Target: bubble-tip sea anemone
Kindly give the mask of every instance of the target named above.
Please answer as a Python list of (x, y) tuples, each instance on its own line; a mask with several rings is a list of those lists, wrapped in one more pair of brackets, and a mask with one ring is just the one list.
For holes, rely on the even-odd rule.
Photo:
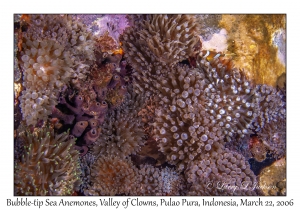
[(55, 135), (53, 129), (49, 127), (41, 128), (36, 128), (33, 133), (28, 129), (20, 127), (20, 137), (23, 141), (24, 147), (24, 152), (21, 160), (16, 162), (15, 167), (14, 181), (15, 189), (15, 195), (71, 195), (80, 186), (80, 181), (79, 177), (81, 173), (79, 163), (79, 154), (75, 147), (75, 140), (68, 140), (68, 133), (63, 133), (59, 135)]

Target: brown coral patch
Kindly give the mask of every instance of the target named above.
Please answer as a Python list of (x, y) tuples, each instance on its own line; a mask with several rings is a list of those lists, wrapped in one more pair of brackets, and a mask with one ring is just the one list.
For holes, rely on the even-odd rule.
[(261, 171), (258, 177), (258, 186), (262, 193), (266, 196), (286, 195), (286, 185), (285, 187), (286, 179), (286, 161), (285, 157), (275, 162), (272, 165), (265, 168)]
[[(222, 15), (222, 19), (219, 23), (220, 27), (225, 28), (228, 33), (228, 51), (235, 54), (234, 60), (237, 67), (246, 69), (251, 79), (255, 80), (257, 84), (267, 84), (272, 86), (276, 86), (276, 80), (282, 73), (286, 72), (285, 65), (277, 57), (278, 53), (280, 47), (274, 45), (273, 43), (274, 37), (279, 30), (286, 31), (286, 15), (274, 15), (271, 14), (267, 15)], [(285, 36), (282, 41), (284, 46)]]

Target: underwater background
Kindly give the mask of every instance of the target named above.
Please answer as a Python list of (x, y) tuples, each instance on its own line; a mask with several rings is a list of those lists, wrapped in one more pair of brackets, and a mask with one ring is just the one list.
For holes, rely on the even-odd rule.
[(195, 14), (115, 15), (41, 15), (22, 14), (14, 16), (14, 195), (21, 195), (286, 195), (286, 15), (199, 15)]

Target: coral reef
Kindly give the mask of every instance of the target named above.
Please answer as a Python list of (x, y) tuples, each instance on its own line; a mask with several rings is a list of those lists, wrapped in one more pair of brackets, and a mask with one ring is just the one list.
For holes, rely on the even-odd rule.
[[(286, 195), (285, 178), (276, 179), (264, 176), (266, 165), (286, 156), (286, 77), (277, 60), (284, 63), (285, 45), (285, 30), (282, 26), (283, 16), (266, 16), (270, 23), (276, 23), (274, 29), (269, 29), (268, 23), (259, 24), (260, 15), (249, 16), (164, 14), (144, 15), (41, 15), (15, 15), (14, 30), (14, 88), (15, 130), (14, 137), (15, 195), (128, 195), (132, 196), (219, 195)], [(253, 66), (257, 67), (258, 57), (265, 50), (271, 48), (270, 61), (275, 61), (276, 71), (268, 83), (264, 78), (253, 77)], [(242, 32), (250, 25), (246, 22), (238, 26), (236, 22), (253, 20), (257, 24), (248, 37)], [(260, 185), (269, 184), (276, 185), (276, 190), (265, 192), (259, 189)], [(241, 65), (244, 47), (247, 53), (245, 65)], [(263, 43), (263, 34), (271, 43)], [(255, 65), (246, 61), (252, 57)], [(239, 42), (245, 38), (245, 46)], [(275, 75), (277, 87), (273, 86)], [(232, 31), (235, 25), (239, 32)], [(239, 67), (250, 67), (250, 71)], [(262, 63), (262, 67), (272, 67)]]
[(15, 184), (15, 195), (70, 195), (79, 188), (80, 182), (79, 175), (80, 177), (80, 168), (78, 160), (79, 154), (75, 147), (75, 140), (68, 140), (68, 133), (63, 133), (59, 135), (54, 134), (54, 130), (48, 126), (44, 128), (36, 128), (34, 132), (31, 131), (27, 128), (20, 126), (19, 135), (22, 141), (24, 151), (20, 161), (15, 162), (14, 186)]

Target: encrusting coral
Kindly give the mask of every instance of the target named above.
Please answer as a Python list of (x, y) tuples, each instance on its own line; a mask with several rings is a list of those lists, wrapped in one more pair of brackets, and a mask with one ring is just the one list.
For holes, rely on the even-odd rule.
[(34, 132), (31, 131), (23, 126), (19, 126), (20, 137), (23, 142), (24, 151), (20, 161), (15, 162), (14, 186), (15, 184), (15, 195), (71, 195), (74, 191), (78, 190), (81, 182), (79, 177), (81, 173), (78, 160), (79, 158), (79, 154), (75, 147), (75, 140), (69, 140), (67, 132), (59, 135), (54, 134), (54, 129), (48, 126), (44, 128), (36, 128)]

